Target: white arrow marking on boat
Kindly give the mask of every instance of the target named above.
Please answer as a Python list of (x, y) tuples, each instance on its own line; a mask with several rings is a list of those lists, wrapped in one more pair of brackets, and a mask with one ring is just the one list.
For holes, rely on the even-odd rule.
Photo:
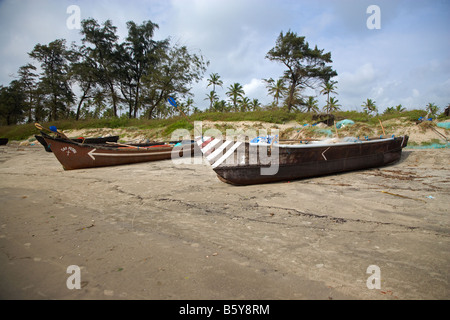
[(117, 157), (136, 156), (143, 156), (156, 155), (169, 154), (173, 151), (158, 152), (148, 153), (122, 153), (118, 154), (114, 153), (95, 153), (96, 149), (95, 148), (89, 152), (88, 153), (89, 156), (94, 160), (95, 160), (94, 154), (96, 156), (104, 156)]
[(329, 150), (330, 148), (329, 146), (327, 149), (322, 152), (322, 155), (325, 160), (326, 162), (327, 160), (327, 158), (325, 156), (325, 152)]

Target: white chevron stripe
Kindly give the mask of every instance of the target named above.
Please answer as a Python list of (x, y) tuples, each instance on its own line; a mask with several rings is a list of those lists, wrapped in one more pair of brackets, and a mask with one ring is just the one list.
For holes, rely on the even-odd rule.
[(212, 160), (218, 156), (218, 155), (222, 153), (225, 148), (230, 144), (233, 143), (230, 141), (225, 141), (221, 146), (212, 153), (205, 158), (211, 163), (211, 159)]
[(212, 168), (215, 168), (223, 163), (229, 156), (233, 154), (236, 149), (243, 143), (241, 142), (236, 142), (227, 152), (212, 165)]
[(196, 141), (199, 147), (201, 147), (202, 144), (206, 141), (210, 139), (210, 137), (206, 137), (206, 136), (204, 137), (198, 137), (197, 136)]
[(201, 148), (202, 153), (206, 153), (207, 152), (211, 149), (218, 143), (222, 141), (221, 139), (214, 139), (214, 140), (210, 142), (202, 149)]

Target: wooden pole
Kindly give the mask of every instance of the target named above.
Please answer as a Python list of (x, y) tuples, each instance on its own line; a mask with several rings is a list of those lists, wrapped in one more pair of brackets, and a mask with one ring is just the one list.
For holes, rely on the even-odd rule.
[(337, 130), (336, 123), (334, 120), (334, 126), (336, 134), (336, 137), (339, 138), (338, 131)]
[(378, 119), (380, 123), (383, 133), (383, 136), (385, 136), (385, 132), (384, 128), (380, 119)]

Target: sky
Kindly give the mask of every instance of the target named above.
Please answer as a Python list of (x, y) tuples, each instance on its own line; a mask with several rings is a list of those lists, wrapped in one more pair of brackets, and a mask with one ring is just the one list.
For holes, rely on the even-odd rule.
[[(226, 92), (228, 87), (234, 83), (241, 83), (247, 97), (268, 105), (272, 100), (262, 79), (279, 79), (285, 69), (282, 65), (264, 58), (268, 51), (273, 48), (280, 32), (292, 31), (303, 37), (310, 45), (331, 53), (332, 67), (339, 75), (332, 79), (338, 82), (335, 97), (343, 110), (362, 110), (361, 105), (369, 98), (375, 102), (381, 113), (387, 108), (401, 104), (407, 109), (424, 109), (428, 103), (435, 103), (442, 111), (450, 102), (450, 0), (212, 0), (46, 0), (0, 0), (0, 85), (7, 85), (16, 78), (19, 67), (34, 61), (28, 55), (37, 43), (46, 44), (57, 39), (66, 39), (69, 44), (73, 41), (81, 45), (81, 37), (71, 5), (78, 7), (80, 19), (95, 18), (100, 24), (109, 19), (118, 29), (121, 42), (127, 35), (126, 21), (133, 21), (139, 24), (149, 20), (160, 26), (154, 36), (157, 41), (170, 37), (173, 44), (185, 45), (193, 53), (200, 54), (210, 63), (202, 81), (193, 85), (192, 91), (196, 107), (204, 110), (210, 103), (205, 99), (212, 87), (207, 87), (209, 75), (216, 72), (223, 82), (223, 88), (217, 87), (216, 91), (220, 99), (227, 100)], [(318, 89), (303, 92), (318, 98), (320, 108), (326, 104), (326, 98)], [(375, 12), (370, 5), (377, 5)]]

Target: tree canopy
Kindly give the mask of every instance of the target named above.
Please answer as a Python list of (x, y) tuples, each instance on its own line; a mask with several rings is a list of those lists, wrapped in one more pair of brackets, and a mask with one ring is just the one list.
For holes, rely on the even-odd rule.
[(267, 59), (281, 63), (286, 67), (283, 77), (289, 84), (289, 89), (287, 99), (287, 107), (289, 112), (296, 103), (295, 94), (297, 90), (302, 90), (308, 88), (315, 88), (318, 84), (328, 82), (333, 77), (338, 74), (327, 64), (332, 62), (330, 52), (325, 53), (316, 46), (312, 49), (303, 36), (299, 36), (292, 31), (288, 31), (285, 35), (282, 31), (276, 41), (276, 45), (266, 55)]
[(151, 21), (144, 21), (141, 25), (131, 21), (127, 22), (128, 36), (120, 43), (117, 28), (110, 20), (100, 23), (93, 18), (82, 20), (80, 32), (82, 36), (81, 44), (74, 43), (69, 47), (64, 39), (57, 39), (47, 44), (36, 44), (28, 56), (33, 61), (19, 68), (18, 79), (11, 82), (8, 87), (1, 87), (0, 116), (0, 123), (11, 124), (21, 122), (26, 118), (28, 122), (37, 121), (50, 121), (66, 118), (78, 119), (83, 116), (95, 117), (106, 116), (118, 117), (120, 110), (126, 110), (126, 115), (131, 118), (136, 118), (140, 112), (150, 118), (155, 116), (157, 108), (163, 108), (169, 95), (187, 100), (191, 95), (190, 90), (194, 82), (200, 81), (209, 63), (203, 56), (189, 52), (186, 46), (171, 45), (170, 39), (154, 40), (154, 34), (159, 26)]

